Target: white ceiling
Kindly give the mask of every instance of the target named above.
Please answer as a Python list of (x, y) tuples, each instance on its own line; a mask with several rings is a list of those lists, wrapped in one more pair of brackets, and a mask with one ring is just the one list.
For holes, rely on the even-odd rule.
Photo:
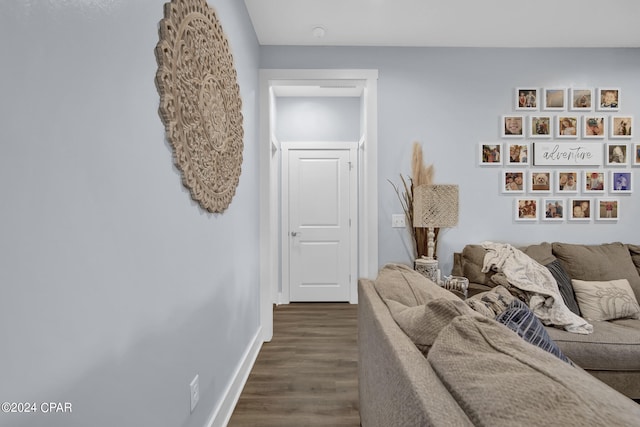
[[(640, 47), (640, 0), (245, 0), (260, 45), (395, 46), (488, 47)], [(325, 31), (324, 37), (315, 37), (313, 29), (321, 26)]]

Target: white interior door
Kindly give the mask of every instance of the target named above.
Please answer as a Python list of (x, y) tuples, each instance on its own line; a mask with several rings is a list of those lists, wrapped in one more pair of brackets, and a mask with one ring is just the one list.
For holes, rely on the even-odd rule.
[(347, 149), (292, 149), (288, 151), (288, 194), (283, 194), (287, 208), (288, 226), (285, 228), (289, 254), (288, 261), (288, 274), (282, 274), (285, 281), (288, 275), (290, 301), (350, 301), (352, 280), (356, 280), (353, 268), (352, 250), (356, 242), (352, 221), (357, 199), (355, 181), (355, 150)]

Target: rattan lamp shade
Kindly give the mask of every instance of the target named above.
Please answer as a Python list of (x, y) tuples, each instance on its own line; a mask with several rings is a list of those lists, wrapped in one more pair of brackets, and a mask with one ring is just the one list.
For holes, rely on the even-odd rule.
[(427, 228), (431, 227), (435, 228), (452, 227), (458, 224), (458, 185), (422, 185), (414, 188), (413, 203), (414, 212), (413, 219), (413, 226)]

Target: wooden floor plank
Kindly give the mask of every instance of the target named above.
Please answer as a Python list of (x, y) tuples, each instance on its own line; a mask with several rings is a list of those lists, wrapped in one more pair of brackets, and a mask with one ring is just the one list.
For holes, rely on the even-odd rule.
[(353, 427), (359, 426), (357, 366), (357, 306), (344, 303), (294, 303), (275, 307), (274, 313), (274, 333), (272, 341), (264, 344), (254, 366), (228, 425), (232, 427), (283, 427), (320, 426)]

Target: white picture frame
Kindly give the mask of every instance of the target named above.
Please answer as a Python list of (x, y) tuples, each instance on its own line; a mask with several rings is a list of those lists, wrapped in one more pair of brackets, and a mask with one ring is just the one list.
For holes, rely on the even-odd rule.
[(538, 110), (539, 102), (539, 88), (524, 87), (520, 87), (515, 89), (515, 100), (514, 104), (517, 111), (531, 111)]
[(584, 170), (582, 177), (582, 190), (583, 194), (604, 194), (607, 187), (607, 180), (608, 182), (606, 171), (602, 170), (596, 170), (593, 169), (589, 170)]
[(568, 221), (590, 222), (593, 215), (592, 208), (592, 199), (584, 197), (570, 198), (567, 206), (568, 212), (567, 217)]
[(566, 108), (566, 89), (562, 88), (544, 88), (543, 91), (543, 109), (549, 111), (564, 111)]
[(478, 164), (481, 166), (501, 166), (503, 162), (503, 156), (502, 143), (494, 142), (480, 142), (478, 145)]
[(571, 88), (570, 91), (570, 109), (574, 111), (588, 111), (592, 110), (593, 106), (593, 88)]
[(620, 105), (620, 98), (621, 92), (620, 88), (614, 87), (603, 87), (597, 89), (596, 98), (597, 103), (596, 106), (596, 110), (601, 111), (619, 111)]
[(508, 166), (527, 166), (531, 164), (531, 147), (528, 142), (516, 141), (505, 143), (504, 158), (504, 164)]
[(618, 221), (620, 217), (620, 200), (615, 198), (600, 198), (595, 200), (596, 221)]
[(626, 169), (628, 170), (616, 170), (610, 171), (610, 178), (609, 180), (610, 186), (609, 190), (611, 194), (629, 194), (633, 192), (633, 171)]
[(580, 134), (580, 121), (578, 115), (567, 114), (557, 115), (555, 125), (556, 133), (556, 138), (562, 139), (567, 138), (572, 139), (576, 139)]
[(610, 139), (629, 139), (633, 137), (633, 116), (627, 115), (612, 115), (610, 123)]
[(551, 170), (541, 170), (535, 169), (533, 170), (529, 170), (527, 188), (530, 193), (551, 193), (553, 188), (553, 174)]
[(608, 128), (608, 121), (606, 116), (599, 114), (595, 115), (587, 115), (583, 116), (582, 121), (582, 137), (585, 139), (602, 139), (606, 137)]
[(553, 135), (553, 121), (552, 116), (548, 115), (530, 115), (528, 118), (528, 136), (531, 138), (551, 138)]
[(523, 115), (503, 115), (501, 118), (501, 136), (504, 138), (523, 138), (525, 133), (525, 120)]
[(533, 147), (533, 165), (538, 166), (604, 166), (604, 145), (602, 142), (584, 141), (547, 141), (541, 142), (537, 141), (532, 143)]
[(563, 169), (559, 170), (556, 170), (556, 174), (554, 184), (555, 194), (578, 194), (580, 187), (580, 171), (576, 169), (571, 170), (567, 169)]
[(542, 202), (541, 215), (542, 221), (556, 222), (560, 222), (564, 221), (566, 214), (566, 200), (562, 198), (554, 197), (544, 198)]
[(628, 165), (629, 149), (629, 144), (625, 143), (611, 142), (605, 143), (605, 166), (620, 166), (624, 167)]
[(631, 155), (632, 161), (632, 165), (635, 166), (640, 166), (640, 143), (633, 143), (633, 150)]
[(526, 191), (526, 172), (523, 170), (503, 170), (501, 176), (501, 190), (503, 194), (524, 194)]
[(535, 198), (516, 198), (514, 201), (514, 217), (515, 221), (522, 222), (536, 222), (538, 219), (539, 199)]

